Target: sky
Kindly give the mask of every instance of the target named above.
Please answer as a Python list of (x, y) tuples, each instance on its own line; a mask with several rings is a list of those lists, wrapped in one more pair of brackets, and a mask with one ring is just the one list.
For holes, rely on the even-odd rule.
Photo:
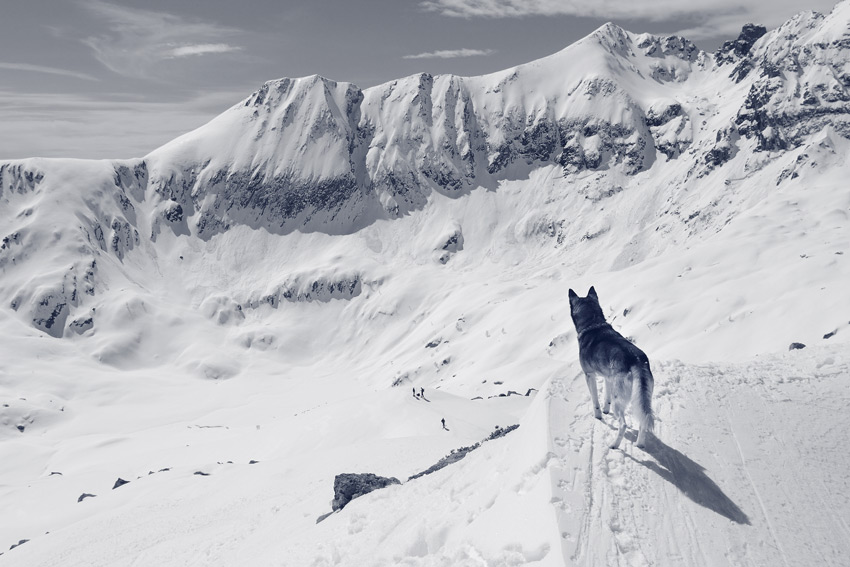
[(286, 0), (5, 0), (0, 10), (0, 160), (30, 157), (117, 158), (141, 157), (179, 135), (201, 125), (249, 95), (267, 80), (318, 74), (337, 81), (350, 81), (363, 88), (415, 73), (481, 75), (531, 61), (563, 49), (610, 20), (630, 31), (683, 35), (711, 52), (725, 40), (734, 38), (746, 22), (774, 28), (801, 10), (830, 11), (835, 3), (829, 0), (757, 0), (741, 3), (736, 0), (597, 0), (593, 2), (566, 0), (314, 0), (305, 3)]

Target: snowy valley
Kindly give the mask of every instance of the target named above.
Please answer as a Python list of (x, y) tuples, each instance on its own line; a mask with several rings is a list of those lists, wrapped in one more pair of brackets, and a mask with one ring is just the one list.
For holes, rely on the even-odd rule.
[[(0, 565), (840, 565), (850, 556), (850, 460), (840, 446), (850, 421), (842, 411), (850, 399), (850, 257), (850, 1), (826, 15), (804, 12), (773, 31), (753, 26), (712, 54), (683, 38), (633, 34), (610, 23), (555, 55), (491, 75), (472, 77), (421, 74), (365, 89), (316, 76), (270, 82), (207, 124), (135, 160), (25, 159), (0, 164), (0, 523)], [(656, 433), (644, 452), (630, 432), (620, 450), (609, 450), (615, 422), (594, 420), (578, 357), (567, 292), (594, 286), (610, 323), (649, 354), (655, 376)], [(373, 473), (402, 481), (354, 500), (330, 516), (336, 474)], [(447, 455), (515, 424), (518, 429), (488, 441), (447, 467), (410, 480)]]

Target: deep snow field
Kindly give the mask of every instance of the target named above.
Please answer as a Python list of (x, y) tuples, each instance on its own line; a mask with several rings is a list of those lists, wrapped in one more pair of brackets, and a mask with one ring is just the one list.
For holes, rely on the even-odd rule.
[[(392, 173), (412, 156), (437, 157), (438, 137), (424, 151), (409, 140), (429, 140), (407, 116), (387, 116), (371, 147), (357, 149), (347, 123), (321, 105), (354, 100), (354, 90), (316, 77), (269, 83), (306, 93), (302, 105), (270, 108), (300, 128), (301, 138), (278, 135), (253, 107), (262, 89), (210, 124), (150, 154), (150, 171), (171, 180), (198, 209), (177, 211), (175, 199), (120, 179), (140, 163), (36, 158), (0, 166), (0, 455), (0, 566), (390, 566), (614, 565), (783, 566), (850, 565), (850, 464), (845, 440), (850, 424), (850, 190), (850, 142), (839, 101), (819, 114), (797, 114), (800, 143), (779, 151), (755, 137), (729, 136), (736, 150), (712, 166), (705, 159), (758, 83), (732, 83), (726, 67), (716, 77), (708, 57), (677, 59), (663, 82), (648, 73), (667, 69), (608, 41), (649, 41), (605, 26), (599, 60), (636, 62), (611, 67), (634, 92), (624, 107), (606, 107), (612, 133), (638, 123), (630, 144), (653, 139), (641, 109), (669, 90), (682, 103), (669, 123), (669, 157), (656, 150), (641, 168), (626, 171), (619, 141), (603, 149), (601, 129), (587, 131), (584, 150), (610, 162), (569, 172), (551, 159), (513, 163), (456, 191), (435, 188), (408, 206), (363, 198), (361, 224), (336, 231), (307, 224), (271, 232), (257, 219), (227, 224), (216, 213), (251, 215), (262, 208), (225, 208), (222, 185), (192, 186), (169, 159), (199, 153), (183, 172), (209, 167), (220, 126), (247, 125), (241, 135), (257, 144), (238, 157), (222, 152), (222, 163), (257, 165), (253, 150), (275, 156), (262, 167), (289, 164), (277, 151), (309, 153), (309, 179), (328, 174), (337, 182), (361, 165)], [(593, 284), (610, 323), (649, 354), (655, 378), (656, 431), (644, 451), (636, 448), (634, 431), (613, 451), (614, 419), (595, 420), (580, 367), (567, 290), (584, 295)], [(568, 51), (524, 67), (466, 81), (484, 101), (536, 105), (546, 93), (525, 97), (519, 78), (560, 93), (547, 67), (573, 58)], [(330, 516), (334, 477), (343, 472), (397, 477), (401, 484), (366, 494)], [(360, 98), (367, 112), (391, 112), (389, 93), (402, 102), (425, 93), (418, 77), (378, 87)], [(797, 19), (791, 28), (833, 41), (850, 27), (850, 3), (842, 3), (830, 19)], [(520, 427), (433, 474), (406, 480), (452, 452), (516, 423)], [(593, 111), (592, 103), (576, 110), (566, 96), (557, 103), (566, 114)], [(835, 82), (823, 64), (805, 78)], [(780, 33), (758, 49), (787, 48)], [(446, 89), (461, 81), (439, 76), (432, 83)], [(485, 119), (505, 110), (491, 105)], [(578, 48), (598, 50), (589, 38)]]
[[(2, 312), (0, 447), (1, 565), (765, 565), (842, 564), (850, 551), (847, 457), (841, 446), (848, 424), (848, 264), (846, 168), (841, 157), (826, 174), (819, 171), (767, 191), (757, 205), (736, 215), (721, 231), (709, 230), (679, 246), (647, 241), (665, 251), (629, 248), (646, 259), (618, 270), (608, 268), (622, 250), (594, 245), (594, 238), (565, 250), (533, 228), (539, 200), (548, 200), (579, 218), (598, 218), (604, 208), (612, 237), (655, 224), (635, 188), (596, 202), (573, 190), (555, 168), (538, 170), (525, 182), (505, 182), (495, 191), (475, 191), (455, 200), (434, 194), (432, 206), (399, 220), (378, 222), (351, 236), (294, 233), (283, 237), (241, 227), (207, 241), (163, 234), (170, 242), (142, 242), (139, 264), (102, 262), (97, 333), (57, 340)], [(621, 450), (609, 450), (615, 426), (593, 420), (587, 388), (580, 374), (566, 291), (570, 286), (582, 293), (595, 284), (610, 322), (648, 352), (654, 367), (657, 435), (642, 452), (630, 432)], [(360, 272), (362, 291), (353, 298), (276, 303), (238, 311), (227, 298), (235, 291), (260, 296), (291, 264), (320, 273)], [(521, 428), (433, 474), (366, 495), (317, 524), (329, 510), (335, 474), (366, 471), (405, 480), (456, 448), (482, 440), (494, 429), (518, 423)], [(8, 195), (12, 211), (28, 206), (57, 216), (68, 211), (44, 206), (51, 193)], [(441, 237), (463, 227), (463, 246), (445, 265), (438, 261)], [(411, 387), (424, 387), (428, 401), (413, 399)], [(113, 287), (123, 274), (135, 287)], [(804, 350), (787, 351), (792, 340), (807, 344)], [(118, 477), (131, 483), (113, 489)]]

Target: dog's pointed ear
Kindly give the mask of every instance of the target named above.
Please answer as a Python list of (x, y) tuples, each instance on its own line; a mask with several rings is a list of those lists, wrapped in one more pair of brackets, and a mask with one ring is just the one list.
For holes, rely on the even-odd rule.
[(569, 300), (571, 305), (578, 299), (578, 295), (571, 289), (569, 289), (568, 294)]
[(591, 286), (588, 292), (587, 296), (592, 298), (597, 301), (598, 301), (598, 296), (594, 287), (592, 286)]

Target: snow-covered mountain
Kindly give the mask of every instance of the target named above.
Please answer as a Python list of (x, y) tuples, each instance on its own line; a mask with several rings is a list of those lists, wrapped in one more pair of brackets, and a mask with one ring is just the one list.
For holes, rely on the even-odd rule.
[[(134, 161), (31, 159), (0, 163), (0, 349), (0, 509), (0, 565), (239, 564), (461, 564), (835, 564), (848, 554), (848, 488), (839, 440), (848, 374), (850, 163), (850, 2), (840, 2), (829, 15), (804, 12), (773, 31), (751, 25), (712, 55), (685, 39), (630, 33), (611, 23), (550, 57), (481, 77), (416, 75), (367, 89), (315, 76), (271, 81), (209, 123)], [(609, 429), (594, 421), (579, 368), (566, 291), (597, 288), (610, 321), (650, 354), (656, 376), (657, 439), (646, 450), (604, 451)], [(370, 472), (406, 479), (459, 448), (515, 423), (522, 426), (440, 471), (363, 497), (317, 525), (315, 519), (329, 511), (335, 473)], [(425, 388), (429, 402), (413, 398), (410, 388)], [(132, 483), (110, 490), (118, 476)]]

